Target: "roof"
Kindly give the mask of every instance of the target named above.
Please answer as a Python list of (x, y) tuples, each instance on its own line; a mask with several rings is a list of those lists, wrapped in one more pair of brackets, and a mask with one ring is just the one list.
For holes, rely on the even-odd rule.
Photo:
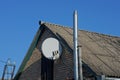
[[(120, 78), (120, 68), (119, 70), (120, 66), (120, 37), (113, 36), (102, 34), (97, 33), (93, 32), (86, 31), (82, 30), (79, 30), (78, 33), (78, 39), (79, 45), (82, 45), (82, 58), (83, 62), (89, 66), (97, 75), (116, 76), (119, 76)], [(40, 24), (43, 25), (43, 24), (48, 28), (56, 35), (58, 35), (62, 37), (67, 43), (72, 50), (73, 48), (73, 30), (72, 28), (59, 25), (43, 22)]]
[[(115, 76), (116, 76), (120, 77), (120, 68), (119, 70), (120, 64), (120, 37), (113, 36), (92, 32), (81, 30), (79, 30), (78, 33), (78, 40), (80, 45), (82, 45), (82, 61), (88, 66), (98, 75)], [(39, 37), (42, 33), (42, 29), (41, 27), (44, 27), (50, 30), (58, 37), (60, 37), (64, 39), (69, 47), (69, 48), (73, 49), (73, 30), (72, 28), (59, 25), (43, 22), (41, 22), (40, 25), (40, 27), (38, 31), (35, 36), (33, 41), (24, 59), (19, 69), (18, 73), (23, 71), (27, 62), (32, 54), (32, 53), (36, 46), (39, 39)]]

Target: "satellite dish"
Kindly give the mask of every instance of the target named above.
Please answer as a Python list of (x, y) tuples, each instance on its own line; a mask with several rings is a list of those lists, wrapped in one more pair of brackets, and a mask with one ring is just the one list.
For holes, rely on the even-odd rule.
[(49, 59), (54, 60), (59, 58), (62, 52), (62, 46), (61, 46), (59, 41), (57, 39), (53, 38), (48, 38), (44, 40), (42, 44), (42, 52), (45, 57)]

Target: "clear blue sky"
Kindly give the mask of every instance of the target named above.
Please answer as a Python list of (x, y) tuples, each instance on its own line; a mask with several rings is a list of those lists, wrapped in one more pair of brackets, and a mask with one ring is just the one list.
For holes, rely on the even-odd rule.
[[(78, 10), (79, 20), (79, 28), (83, 30), (86, 30), (96, 32), (113, 35), (116, 36), (120, 36), (120, 0), (0, 0), (0, 60), (6, 61), (9, 57), (12, 61), (16, 61), (16, 71), (17, 71), (32, 41), (35, 34), (39, 27), (39, 23), (38, 25), (39, 20), (41, 20), (49, 22), (63, 25), (68, 26), (72, 26), (72, 22), (73, 12), (75, 9)], [(2, 73), (4, 63), (0, 62), (0, 78)]]

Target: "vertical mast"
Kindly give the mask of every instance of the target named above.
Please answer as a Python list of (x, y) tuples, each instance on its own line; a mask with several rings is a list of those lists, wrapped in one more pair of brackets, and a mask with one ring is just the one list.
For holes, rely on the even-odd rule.
[(77, 11), (75, 9), (73, 17), (73, 34), (74, 48), (73, 52), (74, 56), (74, 79), (77, 80), (78, 80), (78, 49), (77, 51), (78, 44), (77, 37), (78, 39), (78, 34), (77, 30), (78, 26), (77, 19)]

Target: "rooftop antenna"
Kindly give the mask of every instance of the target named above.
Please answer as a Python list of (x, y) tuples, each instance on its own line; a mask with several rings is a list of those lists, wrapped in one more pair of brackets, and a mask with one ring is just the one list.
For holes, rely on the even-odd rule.
[[(74, 79), (77, 80), (83, 80), (82, 73), (82, 67), (81, 54), (81, 49), (79, 45), (78, 47), (78, 17), (77, 10), (75, 10), (73, 16), (73, 35), (74, 47), (73, 51), (74, 57)], [(79, 56), (79, 57), (78, 58), (78, 56)]]

